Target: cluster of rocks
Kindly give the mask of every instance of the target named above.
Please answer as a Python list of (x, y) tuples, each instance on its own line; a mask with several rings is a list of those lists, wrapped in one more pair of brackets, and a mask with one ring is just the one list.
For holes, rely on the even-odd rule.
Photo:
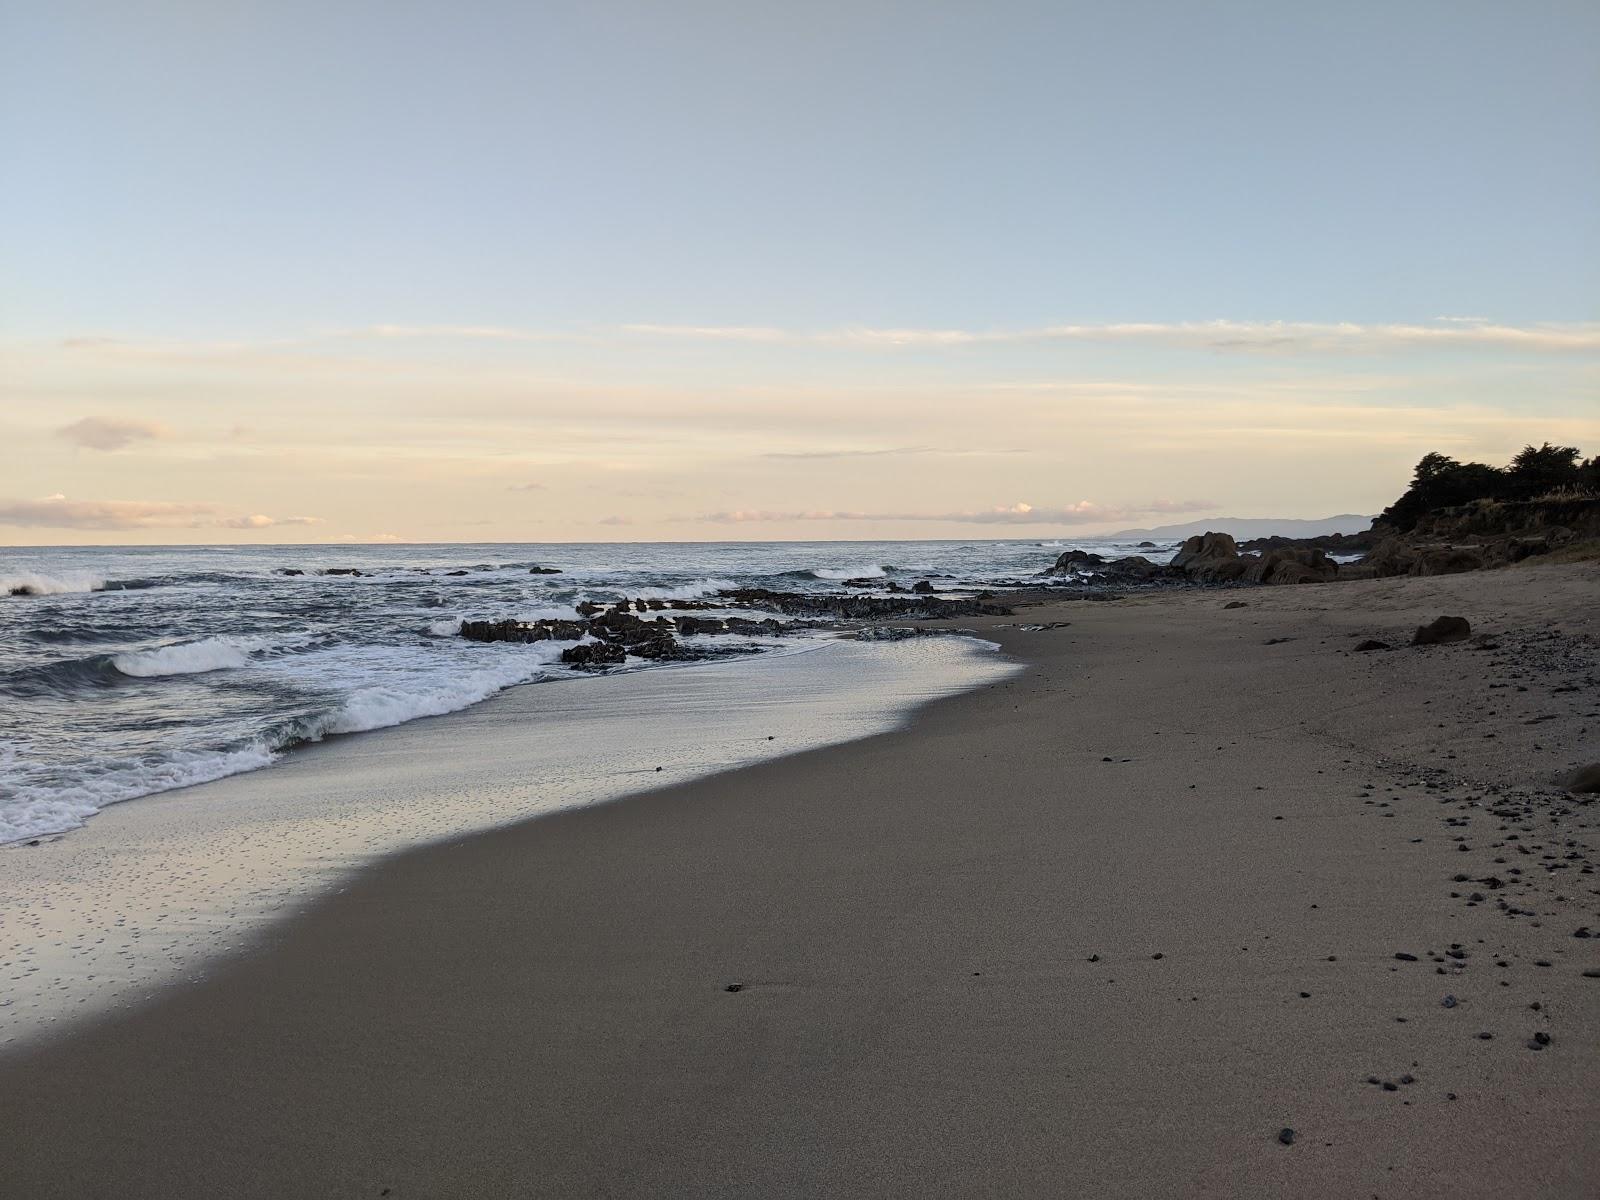
[(1322, 548), (1286, 544), (1266, 549), (1258, 554), (1242, 554), (1234, 539), (1226, 533), (1210, 532), (1188, 538), (1168, 565), (1157, 564), (1140, 555), (1111, 560), (1083, 550), (1067, 550), (1045, 574), (1053, 575), (1100, 574), (1121, 583), (1156, 583), (1166, 581), (1213, 583), (1251, 582), (1277, 585), (1327, 582), (1340, 578), (1361, 577), (1361, 569), (1338, 565)]
[[(535, 643), (545, 641), (576, 642), (562, 651), (562, 662), (583, 667), (601, 667), (620, 664), (629, 656), (657, 661), (685, 661), (743, 652), (736, 648), (720, 649), (701, 644), (687, 645), (680, 639), (708, 635), (771, 637), (791, 631), (796, 623), (734, 615), (689, 615), (731, 608), (769, 610), (796, 617), (860, 620), (891, 618), (918, 620), (977, 615), (1010, 615), (1011, 609), (975, 598), (940, 598), (925, 594), (900, 597), (808, 594), (747, 588), (722, 590), (717, 601), (644, 599), (623, 600), (605, 606), (588, 600), (576, 605), (576, 619), (463, 621), (459, 636), (475, 642)], [(920, 634), (914, 627), (860, 635), (890, 639)], [(640, 616), (669, 610), (678, 615)]]
[(562, 662), (589, 668), (620, 664), (628, 656), (658, 661), (688, 661), (739, 651), (685, 645), (680, 638), (701, 635), (771, 636), (785, 632), (790, 626), (773, 619), (757, 620), (733, 616), (714, 618), (684, 615), (643, 618), (636, 614), (653, 603), (663, 608), (677, 602), (621, 601), (606, 609), (584, 604), (591, 612), (576, 620), (546, 619), (531, 621), (463, 621), (459, 636), (478, 642), (534, 643), (549, 640), (578, 642), (562, 651)]
[(1513, 501), (1480, 500), (1471, 504), (1440, 509), (1424, 515), (1411, 530), (1401, 532), (1377, 522), (1369, 535), (1375, 544), (1363, 562), (1376, 577), (1445, 575), (1498, 567), (1549, 554), (1587, 542), (1600, 542), (1600, 499), (1574, 498), (1565, 500)]

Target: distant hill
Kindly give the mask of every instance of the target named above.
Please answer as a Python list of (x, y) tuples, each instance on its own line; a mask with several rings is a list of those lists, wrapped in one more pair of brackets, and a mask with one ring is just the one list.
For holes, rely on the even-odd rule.
[(1257, 518), (1214, 517), (1185, 523), (1141, 529), (1129, 529), (1101, 536), (1108, 540), (1160, 540), (1179, 539), (1212, 531), (1227, 533), (1239, 540), (1275, 536), (1302, 538), (1325, 536), (1336, 533), (1349, 534), (1364, 532), (1372, 523), (1372, 517), (1355, 514), (1343, 514), (1320, 519)]

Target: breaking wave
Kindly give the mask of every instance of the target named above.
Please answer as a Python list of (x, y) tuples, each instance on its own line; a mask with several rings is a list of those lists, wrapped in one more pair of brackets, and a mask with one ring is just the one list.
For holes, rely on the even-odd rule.
[(882, 566), (869, 565), (857, 568), (815, 568), (809, 571), (810, 576), (818, 579), (837, 580), (886, 577), (888, 573)]
[(0, 596), (39, 596), (99, 591), (105, 589), (106, 581), (103, 577), (85, 572), (71, 572), (55, 575), (30, 572), (22, 572), (17, 574), (0, 576)]
[(197, 642), (168, 646), (153, 650), (124, 653), (112, 657), (112, 663), (121, 674), (141, 678), (193, 674), (242, 667), (248, 662), (245, 652), (225, 639), (209, 638)]

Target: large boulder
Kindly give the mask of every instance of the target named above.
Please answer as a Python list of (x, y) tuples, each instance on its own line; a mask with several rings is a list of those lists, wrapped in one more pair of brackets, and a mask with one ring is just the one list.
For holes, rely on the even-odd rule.
[(1100, 555), (1078, 549), (1066, 551), (1059, 555), (1054, 565), (1044, 573), (1052, 575), (1077, 574), (1083, 567), (1093, 567), (1105, 564), (1106, 559)]
[(1564, 785), (1565, 789), (1574, 793), (1593, 794), (1600, 794), (1600, 761), (1579, 768), (1568, 777)]
[(1258, 559), (1247, 567), (1244, 577), (1247, 581), (1278, 585), (1330, 582), (1339, 576), (1339, 567), (1321, 548), (1281, 547), (1265, 551)]
[(1212, 582), (1232, 581), (1241, 578), (1250, 565), (1240, 557), (1236, 542), (1232, 536), (1222, 532), (1207, 532), (1187, 539), (1171, 562), (1170, 566), (1190, 579)]
[(1168, 568), (1139, 555), (1134, 555), (1109, 561), (1105, 567), (1106, 574), (1121, 580), (1132, 582), (1141, 582), (1159, 579), (1168, 574)]
[(1383, 540), (1367, 555), (1362, 564), (1371, 568), (1375, 577), (1384, 578), (1409, 574), (1420, 556), (1417, 550), (1397, 537), (1390, 537)]

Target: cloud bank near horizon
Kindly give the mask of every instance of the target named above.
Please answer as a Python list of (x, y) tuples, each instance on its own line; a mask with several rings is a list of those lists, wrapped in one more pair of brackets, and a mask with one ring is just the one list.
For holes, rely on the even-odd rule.
[(120, 500), (73, 500), (59, 493), (35, 500), (0, 499), (0, 525), (28, 528), (123, 531), (156, 529), (203, 528), (258, 530), (284, 526), (320, 525), (323, 519), (304, 515), (278, 518), (259, 513), (234, 516), (222, 515), (219, 505), (204, 503)]
[(715, 524), (740, 524), (819, 521), (928, 522), (987, 525), (1075, 525), (1127, 520), (1141, 515), (1215, 512), (1222, 506), (1210, 500), (1157, 500), (1137, 505), (1114, 506), (1083, 500), (1073, 504), (1060, 507), (1039, 507), (1023, 502), (980, 510), (950, 512), (802, 510), (797, 511), (731, 510), (702, 514), (692, 519)]

